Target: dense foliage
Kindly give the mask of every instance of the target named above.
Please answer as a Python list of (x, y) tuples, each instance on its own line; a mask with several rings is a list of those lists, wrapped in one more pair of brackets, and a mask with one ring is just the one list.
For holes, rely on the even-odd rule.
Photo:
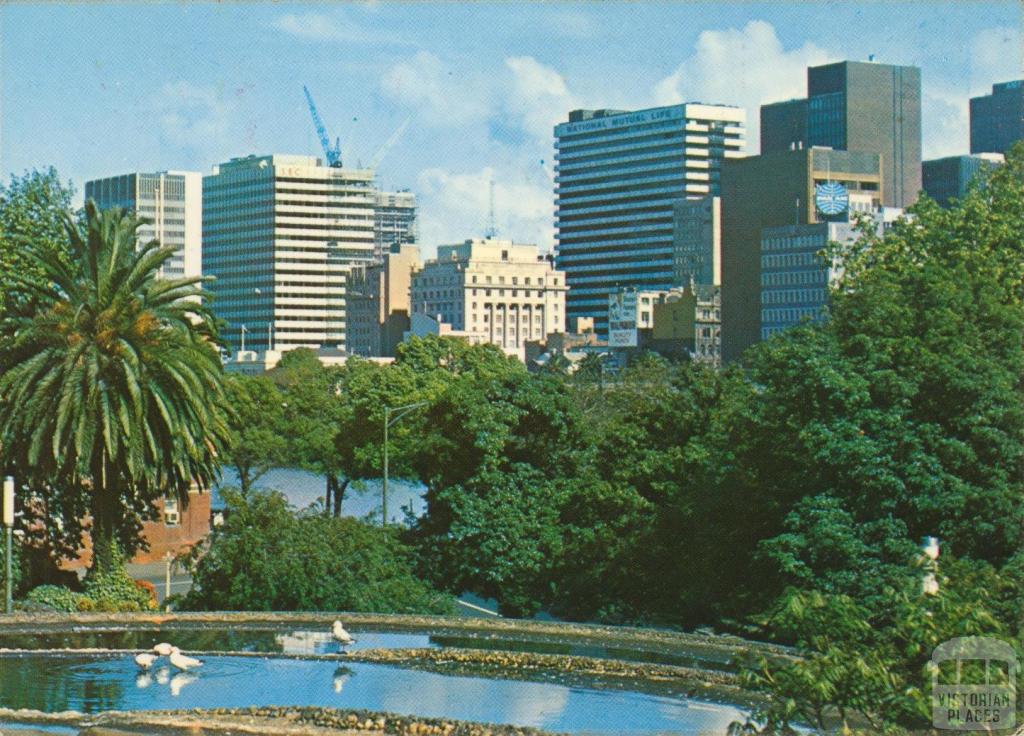
[(157, 497), (176, 494), (184, 504), (193, 483), (209, 486), (217, 471), (217, 454), (227, 438), (214, 321), (198, 279), (158, 278), (159, 270), (176, 249), (153, 242), (137, 245), (138, 218), (116, 209), (100, 212), (90, 200), (81, 224), (63, 212), (66, 254), (55, 252), (46, 239), (28, 241), (22, 254), (35, 268), (4, 276), (12, 296), (0, 328), (0, 463), (15, 470), (20, 483), (29, 488), (49, 488), (64, 517), (80, 519), (88, 508), (94, 545), (93, 568), (115, 565), (118, 546), (132, 547), (138, 538), (137, 523)]
[(244, 495), (227, 489), (224, 494), (227, 505), (226, 522), (214, 531), (209, 548), (195, 566), (192, 589), (182, 604), (185, 609), (202, 610), (316, 611), (323, 610), (399, 613), (451, 613), (451, 599), (431, 589), (413, 575), (410, 550), (399, 541), (393, 529), (382, 529), (351, 518), (333, 518), (314, 513), (296, 513), (279, 493), (257, 491)]

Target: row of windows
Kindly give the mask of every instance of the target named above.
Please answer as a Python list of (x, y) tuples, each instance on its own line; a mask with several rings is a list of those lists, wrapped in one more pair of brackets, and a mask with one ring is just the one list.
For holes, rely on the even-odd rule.
[(761, 286), (794, 286), (818, 284), (823, 284), (827, 282), (828, 276), (827, 272), (822, 270), (807, 270), (803, 271), (798, 271), (778, 273), (763, 273), (761, 276)]
[(761, 312), (761, 320), (763, 324), (773, 323), (796, 324), (804, 320), (817, 320), (824, 316), (822, 308), (817, 307), (801, 308), (763, 309)]
[(763, 269), (771, 269), (801, 267), (812, 266), (823, 267), (823, 259), (817, 252), (804, 252), (800, 253), (790, 253), (779, 255), (761, 255), (761, 265)]
[(764, 305), (775, 304), (805, 304), (809, 303), (822, 304), (827, 300), (827, 291), (824, 289), (786, 289), (784, 290), (778, 290), (762, 291), (761, 296), (761, 302)]

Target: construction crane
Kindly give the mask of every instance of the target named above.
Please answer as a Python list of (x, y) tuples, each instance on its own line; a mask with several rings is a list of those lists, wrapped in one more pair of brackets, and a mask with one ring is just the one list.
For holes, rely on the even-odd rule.
[(337, 168), (342, 167), (342, 163), (340, 147), (340, 139), (336, 138), (334, 146), (332, 147), (325, 127), (319, 115), (311, 94), (305, 84), (303, 88), (314, 124), (329, 166)]

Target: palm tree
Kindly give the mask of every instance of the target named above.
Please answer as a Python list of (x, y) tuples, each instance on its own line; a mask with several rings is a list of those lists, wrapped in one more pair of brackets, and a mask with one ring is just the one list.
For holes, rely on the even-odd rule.
[(0, 462), (20, 476), (35, 483), (48, 483), (66, 493), (87, 493), (92, 523), (94, 571), (114, 562), (116, 534), (132, 517), (132, 510), (161, 496), (176, 496), (184, 505), (193, 482), (208, 487), (217, 474), (217, 455), (226, 442), (227, 433), (215, 323), (199, 278), (158, 279), (158, 271), (176, 249), (153, 241), (137, 247), (137, 231), (143, 221), (117, 208), (101, 212), (91, 200), (86, 203), (84, 224), (65, 218), (70, 256), (65, 262), (42, 250), (30, 253), (49, 283), (23, 279), (18, 283), (35, 309), (8, 316), (0, 332)]

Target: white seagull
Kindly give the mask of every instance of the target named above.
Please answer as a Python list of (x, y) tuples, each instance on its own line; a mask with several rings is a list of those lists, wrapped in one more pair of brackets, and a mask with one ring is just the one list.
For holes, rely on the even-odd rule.
[(149, 670), (158, 658), (154, 654), (146, 653), (140, 653), (135, 656), (134, 660), (141, 670)]
[(202, 666), (203, 662), (197, 659), (183, 655), (177, 647), (173, 647), (169, 656), (170, 664), (179, 670), (183, 671)]
[(163, 642), (155, 645), (152, 649), (153, 652), (160, 656), (167, 657), (171, 655), (172, 651), (175, 647), (168, 643)]
[(339, 620), (334, 620), (332, 627), (332, 637), (337, 641), (343, 645), (348, 645), (354, 643), (355, 639), (345, 630), (341, 621)]

